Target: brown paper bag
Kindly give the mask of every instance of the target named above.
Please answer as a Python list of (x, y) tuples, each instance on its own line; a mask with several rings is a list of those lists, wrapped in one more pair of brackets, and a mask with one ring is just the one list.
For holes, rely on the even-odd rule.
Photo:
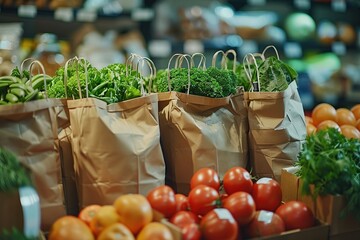
[(245, 94), (248, 101), (249, 140), (250, 156), (250, 166), (252, 169), (252, 174), (258, 177), (269, 177), (274, 178), (280, 182), (281, 170), (286, 167), (293, 166), (301, 149), (306, 136), (306, 129), (304, 112), (302, 103), (297, 89), (297, 85), (296, 81), (292, 81), (284, 92), (260, 92), (249, 92)]
[[(40, 198), (41, 210), (41, 229), (45, 231), (49, 230), (53, 222), (58, 218), (66, 214), (66, 209), (64, 203), (64, 195), (60, 162), (59, 143), (58, 134), (69, 122), (64, 110), (64, 101), (60, 99), (47, 99), (45, 91), (45, 99), (37, 100), (9, 105), (4, 105), (0, 106), (0, 145), (12, 151), (27, 168), (30, 169), (32, 180)], [(45, 75), (45, 70), (40, 62), (35, 60), (30, 63), (30, 73), (33, 66), (39, 66)]]
[(78, 215), (79, 212), (78, 199), (76, 182), (75, 173), (73, 156), (72, 143), (72, 130), (70, 125), (62, 130), (59, 134), (59, 147), (61, 159), (62, 178), (64, 190), (66, 210), (67, 210), (67, 214), (72, 215)]
[(86, 98), (68, 101), (72, 134), (72, 144), (80, 208), (92, 204), (112, 204), (116, 198), (122, 194), (135, 193), (146, 194), (153, 188), (165, 183), (165, 165), (160, 143), (160, 133), (158, 120), (157, 95), (152, 94), (108, 105), (103, 101), (93, 98)]
[(58, 133), (60, 130), (57, 119), (59, 113), (59, 109), (63, 107), (62, 101), (58, 99), (44, 99), (10, 105), (0, 106), (0, 145), (12, 151), (26, 167), (30, 169), (32, 179), (40, 198), (41, 210), (41, 229), (48, 230), (53, 222), (58, 218), (66, 214), (64, 202), (64, 196), (60, 163), (59, 146)]
[(174, 188), (175, 192), (187, 194), (190, 188), (190, 180), (194, 172), (204, 167), (209, 167), (215, 169), (221, 178), (228, 169), (235, 166), (247, 167), (247, 119), (245, 106), (241, 105), (243, 96), (242, 94), (221, 98), (214, 98), (192, 95), (187, 93), (171, 92), (168, 93), (159, 93), (160, 100), (167, 101), (167, 105), (163, 107), (159, 113), (161, 140), (162, 147), (166, 164), (166, 183)]

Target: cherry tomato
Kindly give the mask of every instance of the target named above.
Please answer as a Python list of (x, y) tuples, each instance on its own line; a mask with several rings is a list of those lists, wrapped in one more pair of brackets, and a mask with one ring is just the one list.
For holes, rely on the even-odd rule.
[(250, 173), (245, 169), (241, 167), (233, 167), (226, 171), (224, 175), (223, 180), (223, 185), (226, 192), (226, 193), (231, 194), (235, 192), (241, 191), (250, 193), (252, 192), (253, 182)]
[(146, 197), (150, 204), (152, 208), (163, 214), (165, 218), (170, 218), (176, 211), (176, 205), (175, 194), (174, 190), (170, 187), (166, 185), (162, 185), (152, 189), (147, 195)]
[(218, 208), (210, 211), (201, 219), (200, 226), (203, 238), (207, 240), (236, 240), (238, 236), (239, 231), (237, 223), (228, 210), (224, 208)]
[(193, 174), (193, 175), (190, 182), (190, 189), (192, 189), (199, 185), (205, 185), (213, 188), (218, 191), (220, 187), (220, 180), (218, 174), (214, 169), (210, 168), (202, 168), (198, 170)]
[(183, 194), (179, 193), (176, 193), (175, 196), (176, 208), (176, 212), (183, 210), (189, 210), (189, 206), (188, 197)]
[(315, 225), (315, 219), (313, 213), (307, 206), (304, 202), (293, 200), (295, 201), (290, 201), (283, 204), (279, 206), (275, 212), (277, 214), (282, 218), (285, 224), (286, 230), (301, 229), (303, 229), (311, 227)]
[(204, 215), (216, 207), (217, 201), (219, 201), (219, 195), (218, 191), (211, 187), (204, 185), (198, 185), (198, 186), (192, 189), (189, 194), (188, 197), (190, 208), (191, 211), (196, 214), (199, 215), (203, 216)]
[(281, 232), (285, 231), (285, 225), (283, 221), (280, 216), (273, 212), (264, 210), (261, 210), (256, 212), (255, 216), (253, 219), (245, 229), (247, 237), (251, 238), (267, 236), (276, 234), (280, 234)]
[(179, 228), (183, 228), (187, 225), (191, 223), (199, 223), (200, 221), (199, 217), (197, 215), (190, 211), (180, 211), (176, 213), (170, 218), (170, 222), (179, 227)]
[(273, 211), (273, 212), (280, 206), (282, 199), (282, 193), (280, 184), (275, 180), (270, 178), (263, 177), (254, 183), (253, 187), (252, 196), (255, 202), (256, 208), (258, 210), (264, 210)]
[(182, 240), (200, 240), (201, 238), (201, 232), (198, 224), (196, 223), (189, 223), (191, 224), (187, 224), (182, 230)]
[(225, 208), (229, 210), (232, 215), (239, 225), (240, 226), (242, 226), (248, 224), (254, 217), (256, 212), (256, 208), (255, 203), (252, 197), (249, 193), (245, 192), (236, 192), (229, 196), (226, 200), (223, 206)]

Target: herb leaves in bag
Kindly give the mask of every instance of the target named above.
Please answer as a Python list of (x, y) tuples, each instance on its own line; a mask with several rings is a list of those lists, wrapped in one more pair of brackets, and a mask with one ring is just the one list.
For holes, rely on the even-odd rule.
[(291, 82), (297, 78), (297, 72), (288, 65), (274, 56), (270, 56), (260, 63), (259, 67), (257, 72), (255, 68), (253, 71), (252, 78), (252, 82), (256, 82), (259, 81), (260, 91), (265, 92), (280, 92), (285, 90)]
[[(339, 194), (344, 196), (347, 200), (347, 206), (342, 214), (353, 212), (360, 220), (360, 140), (347, 138), (334, 128), (329, 128), (319, 131), (314, 134), (307, 136), (299, 155), (298, 161), (296, 163), (300, 168), (297, 174), (303, 181), (303, 185), (302, 192), (306, 194), (310, 194), (315, 197), (319, 195), (335, 195)], [(310, 192), (310, 185), (314, 185), (314, 191)]]
[[(219, 83), (204, 70), (199, 68), (190, 68), (190, 89), (189, 93), (196, 95), (217, 98), (219, 98), (224, 96), (222, 87)], [(159, 70), (156, 77), (154, 81), (154, 88), (158, 92), (165, 92), (169, 91), (168, 82), (168, 71), (170, 71), (170, 78), (171, 90), (173, 91), (186, 93), (188, 89), (188, 82), (189, 84), (188, 75), (188, 68), (174, 68), (169, 70)]]

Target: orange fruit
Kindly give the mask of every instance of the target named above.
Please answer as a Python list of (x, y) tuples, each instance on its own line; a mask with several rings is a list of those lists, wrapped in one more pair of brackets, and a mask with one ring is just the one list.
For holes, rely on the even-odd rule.
[(84, 222), (78, 218), (74, 216), (63, 216), (58, 219), (52, 224), (48, 238), (48, 240), (65, 240), (63, 239), (70, 240), (95, 240), (95, 238), (92, 233), (88, 225)]
[(317, 131), (319, 131), (330, 127), (331, 128), (335, 128), (340, 131), (340, 127), (339, 126), (335, 121), (329, 120), (324, 120), (326, 121), (322, 121), (317, 127)]
[(355, 126), (356, 126), (356, 127), (360, 132), (360, 119), (358, 119)]
[(105, 205), (100, 207), (97, 211), (95, 215), (91, 220), (90, 223), (90, 227), (95, 236), (98, 236), (104, 229), (112, 224), (116, 223), (119, 221), (119, 217), (115, 208), (113, 205)]
[(342, 125), (341, 127), (340, 125), (341, 133), (347, 138), (351, 138), (360, 139), (360, 132), (355, 126), (351, 125)]
[(360, 104), (358, 104), (354, 105), (351, 109), (351, 113), (352, 112), (357, 120), (360, 119)]
[(149, 202), (146, 197), (140, 194), (125, 194), (118, 197), (114, 202), (114, 206), (119, 216), (119, 221), (129, 228), (131, 232), (135, 235), (147, 224), (153, 220), (153, 211), (151, 206)]
[(322, 121), (329, 120), (336, 121), (336, 115), (337, 117), (336, 109), (331, 105), (327, 103), (322, 103), (320, 104), (319, 104), (313, 109), (312, 114), (311, 116), (313, 121), (313, 125), (315, 126), (319, 125)]
[(354, 114), (349, 109), (345, 108), (340, 108), (336, 110), (337, 117), (336, 122), (337, 122), (339, 126), (346, 125), (353, 125), (353, 127), (356, 123), (356, 120)]
[(101, 206), (97, 204), (93, 204), (85, 207), (79, 212), (78, 218), (85, 222), (85, 223), (89, 225), (91, 221), (94, 217), (96, 213), (101, 207)]
[(100, 234), (97, 239), (98, 240), (135, 240), (135, 238), (133, 234), (131, 232), (124, 224), (120, 223), (115, 223), (105, 228)]
[(306, 126), (307, 135), (309, 135), (316, 132), (317, 128), (313, 125), (314, 124), (308, 123)]
[(136, 239), (139, 240), (147, 240), (151, 239), (164, 240), (172, 240), (174, 239), (168, 227), (161, 223), (157, 222), (152, 222), (144, 226), (144, 227), (139, 233)]
[(308, 116), (305, 116), (305, 120), (306, 124), (310, 124), (308, 123), (313, 124), (313, 122), (312, 117)]

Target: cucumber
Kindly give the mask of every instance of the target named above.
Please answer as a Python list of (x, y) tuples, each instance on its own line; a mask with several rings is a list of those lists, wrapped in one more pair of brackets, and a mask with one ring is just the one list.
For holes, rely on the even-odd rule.
[(11, 88), (10, 90), (10, 94), (11, 93), (15, 95), (19, 98), (24, 98), (26, 94), (24, 89), (18, 88)]
[(10, 103), (17, 103), (19, 100), (19, 98), (15, 95), (11, 93), (7, 93), (5, 97), (6, 100)]
[(27, 95), (25, 97), (24, 102), (27, 102), (31, 100), (35, 100), (39, 91), (38, 89), (34, 89), (34, 91), (33, 91)]
[(10, 83), (6, 82), (0, 82), (0, 88), (5, 88), (9, 87)]
[(32, 81), (32, 87), (35, 89), (44, 90), (44, 89), (45, 81), (47, 85), (48, 84), (52, 81), (52, 77), (51, 77), (48, 75), (40, 75), (40, 77), (38, 77), (34, 80), (33, 78)]
[(1, 76), (0, 79), (0, 83), (10, 83), (8, 84), (16, 83), (20, 81), (21, 83), (21, 79), (17, 78), (18, 77), (8, 76)]
[(19, 89), (26, 90), (27, 89), (25, 84), (23, 83), (14, 83), (8, 86), (11, 88)]

